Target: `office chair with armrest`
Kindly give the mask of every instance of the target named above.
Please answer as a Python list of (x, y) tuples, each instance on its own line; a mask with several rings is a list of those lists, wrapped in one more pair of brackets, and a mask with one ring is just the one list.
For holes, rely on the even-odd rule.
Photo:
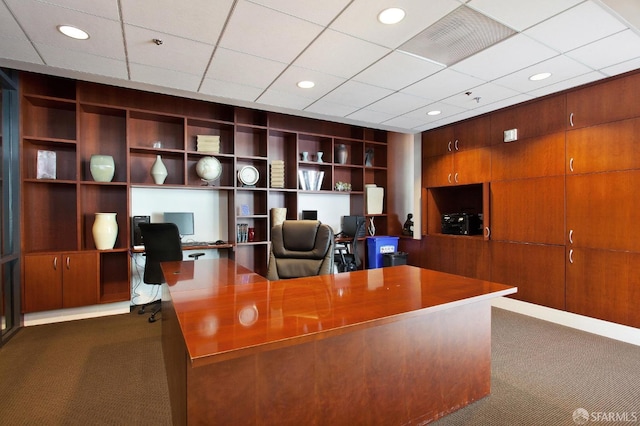
[(360, 269), (361, 263), (362, 264), (358, 250), (358, 238), (361, 233), (361, 231), (364, 227), (364, 222), (360, 222), (357, 226), (355, 233), (350, 243), (336, 243), (334, 259), (337, 266), (338, 272), (347, 272)]
[(271, 249), (267, 275), (268, 280), (276, 280), (309, 276), (329, 274), (333, 273), (334, 234), (331, 227), (316, 220), (286, 220), (281, 224), (274, 226), (271, 233)]
[[(144, 270), (143, 281), (148, 284), (155, 285), (162, 285), (165, 281), (161, 268), (160, 263), (166, 261), (181, 261), (183, 258), (181, 239), (178, 228), (174, 223), (140, 223), (139, 226), (144, 244), (146, 261)], [(155, 316), (161, 309), (161, 299), (142, 305), (138, 314), (144, 314), (147, 307), (151, 306), (155, 306), (149, 318), (149, 322), (155, 322)], [(188, 256), (197, 259), (205, 253), (193, 253)]]

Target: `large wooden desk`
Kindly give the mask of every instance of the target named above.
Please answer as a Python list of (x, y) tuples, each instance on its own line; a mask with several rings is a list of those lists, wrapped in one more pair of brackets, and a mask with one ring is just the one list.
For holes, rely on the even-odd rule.
[(168, 283), (163, 286), (162, 305), (162, 341), (170, 392), (174, 424), (267, 425), (389, 425), (422, 424), (443, 416), (489, 394), (491, 367), (491, 298), (516, 293), (516, 288), (408, 266), (399, 266), (317, 277), (271, 282), (227, 259), (201, 260), (193, 262), (168, 262), (161, 265)]

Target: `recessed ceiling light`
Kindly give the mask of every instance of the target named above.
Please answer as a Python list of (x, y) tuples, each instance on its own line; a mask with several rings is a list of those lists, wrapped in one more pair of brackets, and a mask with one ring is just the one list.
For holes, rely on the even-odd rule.
[(307, 89), (312, 88), (316, 85), (315, 84), (313, 81), (309, 81), (305, 80), (306, 81), (301, 81), (297, 83), (297, 86), (300, 88)]
[(545, 72), (537, 74), (536, 74), (529, 77), (529, 80), (534, 81), (545, 80), (543, 79), (549, 78), (552, 74), (549, 72)]
[(89, 38), (89, 34), (83, 30), (73, 26), (65, 25), (59, 25), (57, 28), (59, 32), (69, 37), (80, 40), (85, 40)]
[(432, 110), (427, 113), (427, 115), (434, 116), (441, 114), (441, 111), (439, 110)]
[(405, 10), (398, 8), (388, 8), (379, 13), (378, 18), (379, 21), (384, 24), (395, 24), (403, 20), (405, 16)]

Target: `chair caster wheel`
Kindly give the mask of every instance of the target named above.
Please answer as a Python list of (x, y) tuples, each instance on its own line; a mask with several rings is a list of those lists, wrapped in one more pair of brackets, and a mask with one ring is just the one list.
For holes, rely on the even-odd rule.
[(138, 312), (139, 315), (141, 315), (145, 313), (145, 308), (143, 307), (141, 307)]
[(149, 317), (148, 321), (151, 323), (155, 322), (156, 321), (155, 317)]

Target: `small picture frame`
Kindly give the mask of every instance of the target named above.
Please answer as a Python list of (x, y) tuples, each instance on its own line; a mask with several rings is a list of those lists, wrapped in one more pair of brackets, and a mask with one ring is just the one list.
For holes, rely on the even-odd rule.
[(37, 152), (36, 179), (56, 179), (56, 152), (54, 151), (38, 150)]
[(250, 215), (249, 205), (247, 204), (242, 204), (240, 207), (240, 215), (242, 216), (246, 216)]

